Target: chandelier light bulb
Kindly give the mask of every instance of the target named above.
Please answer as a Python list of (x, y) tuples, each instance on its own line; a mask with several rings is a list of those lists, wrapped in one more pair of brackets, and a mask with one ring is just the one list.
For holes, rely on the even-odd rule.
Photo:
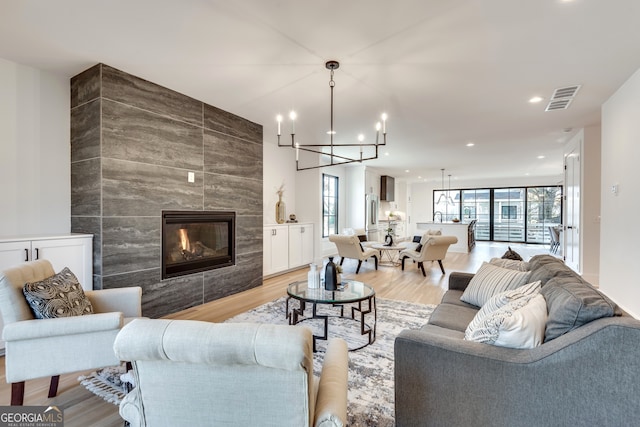
[(359, 142), (363, 142), (365, 138), (364, 134), (359, 134), (358, 136), (358, 140)]
[(278, 114), (276, 117), (277, 123), (277, 135), (280, 136), (281, 134), (281, 123), (283, 119), (282, 115)]
[(381, 123), (379, 122), (377, 122), (375, 127), (376, 129), (376, 131), (380, 131), (381, 129)]

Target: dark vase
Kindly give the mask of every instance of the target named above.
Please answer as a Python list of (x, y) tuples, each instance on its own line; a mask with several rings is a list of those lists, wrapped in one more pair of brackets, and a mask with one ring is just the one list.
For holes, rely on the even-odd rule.
[(392, 235), (388, 234), (385, 237), (385, 246), (393, 246), (393, 239)]
[(325, 290), (329, 290), (332, 291), (337, 290), (337, 266), (333, 261), (333, 257), (329, 257), (329, 261), (325, 268)]

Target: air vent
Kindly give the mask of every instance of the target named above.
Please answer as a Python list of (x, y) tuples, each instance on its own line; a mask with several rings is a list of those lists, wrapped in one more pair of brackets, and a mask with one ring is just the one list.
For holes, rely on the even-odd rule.
[(550, 101), (545, 109), (545, 111), (563, 110), (568, 108), (576, 94), (581, 87), (581, 85), (574, 85), (555, 89)]
[(556, 100), (566, 98), (574, 98), (581, 86), (582, 85), (573, 85), (575, 86), (570, 86), (562, 88), (557, 88), (554, 92), (551, 99)]
[(545, 111), (550, 111), (566, 109), (568, 108), (572, 101), (571, 97), (568, 99), (562, 99), (549, 102), (549, 103), (546, 108)]

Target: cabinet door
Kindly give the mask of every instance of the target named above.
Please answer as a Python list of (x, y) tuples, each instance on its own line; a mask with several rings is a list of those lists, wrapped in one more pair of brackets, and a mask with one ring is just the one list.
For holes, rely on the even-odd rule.
[(299, 267), (313, 262), (314, 250), (313, 243), (314, 239), (313, 232), (313, 224), (306, 224), (304, 225), (292, 225), (289, 229), (289, 268)]
[(17, 266), (31, 259), (31, 241), (17, 241), (15, 242), (8, 242), (0, 243), (0, 271)]
[(78, 279), (84, 290), (92, 290), (93, 286), (92, 271), (92, 239), (84, 237), (82, 238), (74, 238), (42, 240), (33, 240), (32, 247), (33, 259), (46, 259), (50, 261), (56, 273), (61, 271), (64, 267), (68, 267)]
[(308, 224), (303, 226), (303, 229), (301, 235), (301, 248), (300, 252), (302, 257), (302, 265), (312, 263), (314, 260), (314, 228), (313, 224)]
[(273, 226), (264, 229), (264, 237), (263, 274), (266, 275), (283, 271), (289, 268), (288, 249), (288, 226)]

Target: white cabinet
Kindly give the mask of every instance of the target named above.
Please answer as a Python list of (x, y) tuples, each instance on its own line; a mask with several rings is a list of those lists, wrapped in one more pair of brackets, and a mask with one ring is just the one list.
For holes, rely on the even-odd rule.
[(264, 226), (263, 242), (263, 275), (265, 276), (300, 267), (312, 263), (314, 259), (314, 225), (311, 223), (293, 223), (289, 224)]
[(289, 225), (289, 268), (294, 268), (312, 263), (314, 259), (314, 228), (313, 224), (298, 224), (294, 225)]
[[(5, 238), (0, 238), (0, 271), (13, 267), (25, 262), (40, 259), (46, 259), (50, 261), (55, 272), (61, 271), (64, 267), (68, 267), (77, 277), (84, 290), (91, 290), (93, 286), (93, 273), (92, 244), (93, 234), (70, 234), (69, 235)], [(4, 341), (0, 340), (0, 354), (4, 348)], [(0, 332), (3, 328), (3, 323), (0, 317)]]
[(288, 239), (289, 227), (286, 225), (265, 226), (263, 237), (263, 275), (267, 275), (288, 269), (289, 260), (288, 253), (289, 237)]

